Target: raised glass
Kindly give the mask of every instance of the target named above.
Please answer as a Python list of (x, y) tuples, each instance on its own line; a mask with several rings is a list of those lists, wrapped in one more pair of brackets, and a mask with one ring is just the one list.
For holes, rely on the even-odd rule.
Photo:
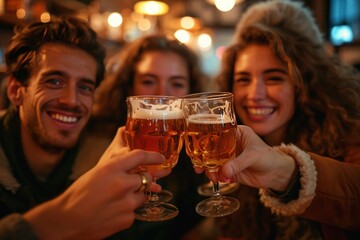
[(208, 92), (188, 95), (183, 98), (183, 109), (185, 120), (185, 141), (186, 151), (190, 158), (194, 167), (207, 170), (207, 175), (213, 183), (213, 193), (211, 197), (204, 200), (197, 204), (196, 209), (197, 213), (203, 216), (210, 217), (219, 217), (231, 214), (239, 209), (240, 204), (238, 200), (234, 198), (222, 195), (219, 188), (218, 172), (222, 165), (235, 157), (236, 135), (237, 124), (233, 106), (233, 94), (226, 92)]
[[(130, 150), (140, 149), (159, 152), (163, 154), (166, 159), (164, 163), (160, 165), (148, 165), (140, 166), (141, 169), (150, 173), (158, 169), (173, 168), (177, 163), (183, 142), (184, 122), (183, 113), (181, 107), (182, 99), (170, 96), (132, 96), (127, 98), (127, 103), (128, 111), (125, 131), (126, 137)], [(175, 217), (178, 213), (178, 209), (174, 205), (160, 201), (159, 196), (155, 192), (150, 192), (149, 198), (144, 205), (135, 210), (135, 218), (139, 220), (148, 221), (164, 221)]]

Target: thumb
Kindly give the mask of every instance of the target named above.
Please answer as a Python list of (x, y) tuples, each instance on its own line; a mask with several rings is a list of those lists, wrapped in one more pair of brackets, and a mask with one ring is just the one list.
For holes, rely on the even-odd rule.
[(125, 138), (125, 127), (120, 127), (117, 132), (114, 138), (110, 144), (101, 157), (99, 161), (99, 163), (102, 163), (104, 161), (108, 161), (105, 159), (110, 159), (115, 155), (123, 154), (127, 152), (129, 152), (129, 147), (128, 149), (127, 144)]
[(121, 126), (123, 127), (119, 127), (115, 136), (111, 144), (112, 145), (114, 145), (122, 147), (127, 147), (127, 144), (125, 132), (125, 126)]
[(222, 168), (222, 173), (225, 177), (229, 179), (233, 179), (237, 173), (238, 173), (242, 171), (248, 167), (246, 163), (247, 163), (246, 158), (247, 160), (247, 154), (243, 152), (240, 155), (224, 164)]
[(252, 164), (252, 159), (254, 159), (254, 155), (252, 152), (253, 146), (258, 146), (258, 142), (260, 139), (252, 129), (246, 126), (242, 125), (238, 125), (236, 138), (237, 142), (236, 150), (238, 155), (237, 157), (227, 162), (222, 168), (222, 173), (225, 177), (229, 178), (233, 178), (237, 174), (244, 170)]

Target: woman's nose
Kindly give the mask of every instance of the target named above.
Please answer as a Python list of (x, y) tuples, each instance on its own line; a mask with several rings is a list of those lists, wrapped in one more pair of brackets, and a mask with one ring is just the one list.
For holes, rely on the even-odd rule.
[(260, 80), (256, 79), (258, 80), (253, 80), (249, 86), (248, 91), (248, 98), (256, 100), (265, 98), (266, 96), (266, 87), (264, 81)]
[(170, 95), (170, 94), (167, 87), (167, 81), (159, 81), (159, 83), (156, 90), (156, 94), (159, 95)]

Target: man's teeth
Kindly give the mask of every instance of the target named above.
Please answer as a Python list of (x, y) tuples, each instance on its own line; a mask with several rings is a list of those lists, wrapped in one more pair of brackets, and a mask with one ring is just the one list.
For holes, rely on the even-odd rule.
[(67, 123), (73, 123), (77, 121), (78, 119), (77, 117), (63, 116), (65, 115), (56, 114), (52, 114), (51, 117), (59, 121)]
[(247, 108), (248, 113), (252, 115), (267, 115), (272, 113), (273, 112), (273, 108)]

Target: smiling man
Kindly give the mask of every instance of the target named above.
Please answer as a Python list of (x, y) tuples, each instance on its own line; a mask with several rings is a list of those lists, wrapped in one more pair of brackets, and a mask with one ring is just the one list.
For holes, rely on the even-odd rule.
[[(129, 153), (115, 138), (96, 166), (80, 176), (84, 170), (78, 170), (79, 162), (87, 161), (82, 153), (90, 151), (82, 145), (82, 133), (91, 115), (95, 89), (104, 76), (104, 63), (105, 51), (99, 42), (95, 33), (84, 21), (74, 18), (66, 17), (55, 19), (48, 23), (35, 23), (22, 27), (17, 27), (6, 51), (6, 59), (8, 74), (8, 96), (12, 103), (11, 107), (0, 113), (0, 239), (70, 239), (89, 238), (102, 239), (131, 225), (134, 220), (133, 210), (144, 202), (145, 196), (143, 192), (151, 183), (149, 174), (136, 172), (139, 165), (158, 164), (163, 161), (161, 154), (142, 151), (133, 151)], [(152, 190), (159, 191), (159, 185), (152, 184)], [(157, 178), (169, 173), (159, 172)], [(107, 189), (106, 185), (115, 186)]]
[(104, 73), (104, 65), (103, 61), (105, 54), (104, 49), (97, 40), (96, 35), (85, 23), (75, 19), (71, 18), (47, 23), (37, 23), (24, 27), (17, 27), (6, 51), (6, 60), (8, 68), (8, 96), (13, 105), (4, 113), (1, 119), (1, 146), (9, 162), (11, 172), (5, 171), (8, 179), (13, 179), (13, 185), (2, 182), (2, 186), (13, 191), (17, 197), (28, 200), (15, 207), (12, 196), (9, 202), (1, 201), (0, 214), (3, 216), (15, 210), (23, 210), (54, 197), (68, 186), (71, 181), (64, 183), (72, 171), (71, 167), (75, 160), (77, 150), (76, 145), (79, 139), (80, 134), (86, 125), (90, 117), (95, 87), (102, 80)]
[(35, 58), (36, 65), (30, 75), (27, 85), (25, 86), (12, 76), (9, 79), (9, 87), (8, 94), (17, 107), (20, 116), (21, 128), (21, 137), (26, 144), (23, 144), (24, 153), (27, 158), (29, 166), (35, 175), (35, 177), (46, 179), (51, 172), (65, 154), (65, 150), (74, 147), (78, 140), (81, 132), (85, 126), (90, 116), (96, 82), (96, 61), (92, 56), (83, 50), (57, 43), (47, 43), (38, 49), (38, 53)]

